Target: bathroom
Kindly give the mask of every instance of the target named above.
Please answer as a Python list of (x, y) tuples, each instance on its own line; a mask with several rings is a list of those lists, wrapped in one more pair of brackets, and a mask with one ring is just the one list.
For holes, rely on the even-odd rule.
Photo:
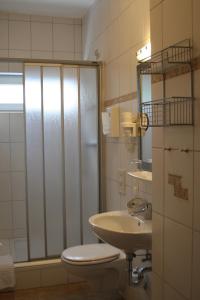
[[(7, 80), (19, 89), (14, 91), (19, 97), (19, 102), (9, 102), (10, 108), (4, 106), (5, 96), (0, 96), (0, 246), (0, 262), (2, 257), (9, 258), (10, 273), (14, 273), (13, 286), (9, 290), (1, 289), (0, 299), (42, 299), (61, 300), (99, 299), (99, 296), (89, 295), (86, 281), (70, 272), (67, 267), (60, 259), (63, 250), (67, 247), (98, 242), (88, 223), (89, 217), (100, 212), (125, 211), (130, 200), (137, 196), (152, 204), (152, 272), (147, 272), (148, 286), (144, 290), (144, 280), (139, 285), (128, 281), (128, 262), (124, 259), (125, 278), (123, 299), (184, 300), (200, 300), (199, 274), (200, 270), (200, 207), (199, 203), (200, 193), (200, 124), (199, 117), (200, 39), (199, 26), (200, 0), (122, 0), (38, 1), (0, 0), (0, 86)], [(140, 137), (126, 137), (119, 120), (114, 120), (113, 134), (103, 135), (101, 113), (106, 112), (105, 117), (113, 113), (121, 117), (126, 112), (131, 112), (135, 117), (139, 109), (139, 97), (137, 67), (138, 63), (137, 52), (151, 42), (151, 54), (158, 53), (164, 49), (189, 38), (192, 48), (192, 72), (181, 66), (166, 78), (151, 76), (151, 81), (143, 81), (143, 88), (147, 87), (148, 101), (172, 97), (191, 97), (195, 99), (192, 108), (192, 124), (181, 126), (159, 126), (151, 127)], [(55, 107), (55, 116), (60, 111), (59, 127), (46, 127), (48, 132), (61, 139), (45, 139), (44, 130), (40, 131), (41, 143), (37, 132), (35, 141), (31, 136), (33, 127), (30, 122), (38, 121), (38, 115), (31, 118), (31, 102), (23, 104), (23, 95), (30, 87), (29, 75), (32, 74), (37, 71), (37, 86), (45, 82), (45, 76), (56, 75), (60, 85), (65, 86), (67, 76), (74, 76), (78, 100), (75, 106), (76, 115), (70, 114), (70, 104), (66, 112), (64, 105)], [(48, 165), (57, 172), (46, 171), (52, 186), (46, 186), (44, 178), (38, 175), (39, 169), (45, 170), (45, 154), (43, 150), (41, 159), (31, 160), (31, 151), (40, 149), (46, 141), (53, 163)], [(57, 206), (50, 207), (51, 213), (47, 215), (48, 203), (44, 207), (44, 201), (30, 201), (30, 185), (32, 193), (39, 193), (37, 182), (52, 196), (56, 191), (63, 192), (55, 197), (61, 200), (56, 202)], [(128, 173), (135, 168), (151, 171), (152, 158), (152, 182), (131, 177)], [(66, 162), (72, 162), (73, 169), (64, 164), (64, 156), (53, 156), (53, 150), (60, 144), (60, 152), (65, 151), (65, 147), (71, 147), (72, 151), (66, 151), (71, 156)], [(145, 138), (152, 132), (152, 140), (149, 151), (148, 164), (141, 163), (144, 148)], [(95, 103), (88, 110), (86, 119), (81, 104), (81, 95), (85, 95)], [(62, 193), (67, 193), (67, 183), (72, 189), (72, 200), (62, 207)], [(44, 124), (45, 108), (40, 102), (36, 110)], [(31, 235), (31, 220), (39, 233), (44, 232), (45, 237)], [(91, 143), (80, 144), (82, 133), (92, 135), (88, 137)], [(71, 134), (70, 143), (64, 146), (63, 141), (65, 132)], [(89, 197), (80, 192), (80, 186), (84, 183), (90, 183), (89, 188), (84, 191)], [(65, 113), (73, 118), (63, 131), (65, 122)], [(59, 188), (59, 175), (62, 179), (67, 176), (68, 181)], [(133, 258), (133, 265), (141, 266), (142, 262), (140, 258)], [(82, 128), (78, 128), (77, 115), (83, 121)], [(30, 203), (43, 206), (44, 211), (38, 206), (30, 209)], [(38, 92), (45, 98), (44, 85)], [(30, 184), (28, 180), (31, 171), (35, 173)], [(108, 283), (112, 284), (114, 276), (108, 277)], [(48, 245), (52, 246), (52, 253), (48, 254)], [(0, 263), (0, 279), (4, 271)], [(64, 227), (68, 234), (58, 231)], [(57, 230), (55, 234), (48, 236), (50, 231)], [(84, 172), (89, 167), (94, 173)], [(87, 124), (87, 120), (93, 120), (93, 125)], [(71, 123), (73, 131), (67, 132)], [(42, 256), (35, 252), (42, 249)], [(60, 157), (59, 161), (54, 161), (54, 157)], [(85, 165), (81, 169), (79, 160)], [(80, 131), (86, 124), (87, 130)], [(89, 152), (92, 159), (86, 159)], [(43, 240), (43, 248), (38, 246)]]

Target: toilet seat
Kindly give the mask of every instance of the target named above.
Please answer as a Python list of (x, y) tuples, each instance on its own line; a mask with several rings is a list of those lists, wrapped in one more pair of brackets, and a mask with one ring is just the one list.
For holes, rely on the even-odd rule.
[(67, 249), (63, 251), (62, 256), (62, 260), (70, 264), (75, 265), (89, 265), (100, 264), (108, 262), (110, 262), (119, 258), (120, 254), (120, 250), (107, 244), (87, 244), (89, 245), (84, 245), (72, 247)]

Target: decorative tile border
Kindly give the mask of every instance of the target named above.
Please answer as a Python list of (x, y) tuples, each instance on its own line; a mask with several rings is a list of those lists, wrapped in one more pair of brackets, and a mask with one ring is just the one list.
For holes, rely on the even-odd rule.
[[(191, 70), (189, 65), (183, 65), (179, 64), (181, 65), (175, 66), (176, 67), (170, 69), (166, 74), (166, 79), (168, 79), (176, 77), (190, 72)], [(197, 57), (192, 59), (192, 67), (193, 71), (200, 69), (200, 56)], [(159, 75), (153, 75), (152, 78), (152, 82), (153, 84), (158, 82), (162, 81), (163, 78), (162, 75), (158, 76)]]
[[(138, 96), (136, 91), (122, 96), (107, 100), (104, 100), (104, 108), (117, 104), (132, 100), (136, 100)], [(186, 65), (181, 65), (177, 66), (168, 71), (166, 75), (166, 79), (168, 79), (176, 77), (190, 72), (190, 67)], [(192, 59), (192, 67), (194, 71), (200, 69), (200, 56), (196, 57), (197, 58)], [(163, 79), (162, 75), (158, 76), (159, 75), (153, 75), (152, 78), (152, 84), (162, 81)]]
[(136, 100), (137, 98), (137, 92), (134, 92), (127, 94), (119, 97), (108, 100), (105, 100), (104, 103), (104, 107), (107, 107), (112, 106), (112, 105), (121, 103), (126, 102), (132, 100)]
[(180, 176), (172, 174), (168, 174), (168, 184), (173, 185), (174, 187), (174, 196), (181, 199), (185, 200), (189, 200), (188, 193), (188, 189), (182, 187), (182, 176)]

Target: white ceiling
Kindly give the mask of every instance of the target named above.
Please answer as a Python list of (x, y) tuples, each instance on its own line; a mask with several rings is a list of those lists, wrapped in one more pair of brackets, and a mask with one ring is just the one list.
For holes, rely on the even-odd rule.
[(89, 7), (93, 4), (95, 0), (0, 0), (0, 11), (10, 12), (15, 13), (19, 13), (37, 15), (57, 16), (60, 17), (72, 17), (79, 18), (84, 16)]

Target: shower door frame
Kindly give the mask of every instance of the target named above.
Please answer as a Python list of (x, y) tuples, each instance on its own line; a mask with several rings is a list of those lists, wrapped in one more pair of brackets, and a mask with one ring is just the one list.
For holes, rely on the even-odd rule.
[[(49, 59), (51, 60), (41, 59), (34, 59), (12, 58), (0, 58), (0, 62), (15, 63), (23, 63), (23, 70), (22, 74), (23, 80), (23, 103), (24, 121), (26, 117), (25, 114), (25, 66), (26, 64), (31, 65), (31, 64), (35, 65), (46, 66), (58, 66), (62, 67), (66, 66), (73, 67), (82, 68), (86, 67), (87, 68), (91, 67), (96, 69), (97, 73), (97, 91), (98, 103), (97, 107), (98, 115), (98, 122), (97, 120), (98, 128), (98, 168), (99, 190), (98, 188), (99, 194), (99, 202), (98, 204), (99, 208), (99, 212), (105, 211), (105, 170), (103, 162), (104, 162), (104, 138), (102, 132), (101, 112), (103, 111), (103, 107), (102, 84), (102, 66), (103, 66), (102, 62), (86, 61), (59, 60)], [(58, 257), (59, 256), (50, 257), (46, 255), (48, 253), (45, 253), (45, 257), (41, 258), (34, 259), (30, 257), (30, 253), (29, 234), (28, 230), (29, 226), (28, 216), (28, 212), (27, 183), (26, 186), (26, 212), (27, 234), (27, 262), (38, 260), (44, 260)], [(25, 149), (26, 147), (26, 133), (25, 135)], [(27, 181), (27, 174), (26, 176), (26, 183)], [(26, 157), (26, 150), (25, 155)], [(27, 173), (27, 167), (26, 170)]]

